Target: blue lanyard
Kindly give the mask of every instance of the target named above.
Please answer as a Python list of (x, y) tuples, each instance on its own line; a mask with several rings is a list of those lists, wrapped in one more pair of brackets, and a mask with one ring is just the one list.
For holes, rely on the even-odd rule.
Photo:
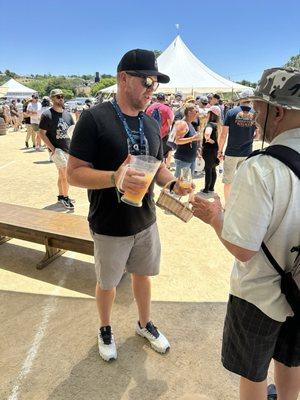
[[(132, 145), (133, 145), (137, 144), (132, 133), (132, 131), (129, 127), (123, 113), (122, 112), (120, 108), (115, 99), (111, 101), (111, 102), (118, 116), (123, 124), (126, 134)], [(138, 117), (139, 123), (139, 128), (140, 146), (140, 150), (142, 149), (145, 144), (144, 130), (143, 115), (140, 113)]]

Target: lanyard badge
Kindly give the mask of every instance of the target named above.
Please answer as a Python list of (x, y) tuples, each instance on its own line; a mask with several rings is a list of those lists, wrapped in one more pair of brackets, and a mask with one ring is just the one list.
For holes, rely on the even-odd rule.
[(144, 125), (143, 116), (141, 113), (138, 117), (139, 124), (139, 128), (138, 132), (139, 140), (137, 139), (137, 135), (131, 130), (120, 108), (115, 99), (111, 102), (118, 116), (122, 123), (125, 130), (127, 136), (128, 150), (130, 154), (135, 155), (139, 155), (148, 154), (148, 143), (145, 137), (144, 132)]

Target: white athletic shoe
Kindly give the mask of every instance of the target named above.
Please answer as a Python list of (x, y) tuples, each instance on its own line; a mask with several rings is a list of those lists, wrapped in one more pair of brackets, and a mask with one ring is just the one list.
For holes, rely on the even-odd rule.
[(115, 359), (117, 359), (117, 352), (115, 343), (113, 335), (110, 326), (104, 326), (106, 327), (101, 327), (98, 332), (98, 343), (99, 353), (103, 360), (108, 361)]
[(152, 348), (156, 351), (160, 353), (165, 353), (170, 347), (170, 345), (168, 341), (164, 335), (157, 329), (151, 321), (147, 323), (146, 327), (142, 328), (138, 320), (136, 327), (136, 333), (141, 336), (147, 339), (150, 343)]

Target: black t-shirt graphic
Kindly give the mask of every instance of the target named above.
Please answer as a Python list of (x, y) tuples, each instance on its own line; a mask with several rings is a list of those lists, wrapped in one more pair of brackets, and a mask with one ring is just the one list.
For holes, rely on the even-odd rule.
[(55, 148), (59, 148), (66, 152), (69, 152), (70, 142), (70, 138), (68, 135), (67, 131), (70, 126), (74, 124), (73, 118), (69, 112), (65, 111), (60, 113), (51, 108), (42, 113), (40, 122), (39, 127), (41, 129), (46, 130), (46, 134), (51, 143)]
[[(128, 154), (128, 140), (124, 126), (110, 102), (105, 102), (82, 113), (74, 131), (69, 152), (74, 157), (91, 163), (94, 168), (99, 170), (116, 171), (126, 158)], [(153, 192), (153, 182), (144, 198), (142, 208), (134, 207), (118, 201), (115, 188), (95, 190), (89, 190), (90, 209), (88, 219), (92, 230), (97, 233), (112, 236), (128, 236), (133, 235), (145, 229), (154, 223), (156, 219)], [(149, 116), (143, 113), (146, 144), (148, 154), (160, 160), (163, 160), (162, 145), (158, 124)], [(131, 117), (125, 116), (128, 126), (134, 132), (134, 136), (138, 135), (139, 127), (138, 117)], [(140, 142), (138, 136), (136, 142)]]

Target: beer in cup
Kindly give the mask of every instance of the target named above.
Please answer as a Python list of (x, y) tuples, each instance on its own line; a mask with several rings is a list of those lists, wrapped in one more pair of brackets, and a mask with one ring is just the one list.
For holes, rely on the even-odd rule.
[(125, 191), (121, 199), (125, 203), (137, 207), (141, 207), (143, 198), (147, 191), (161, 163), (162, 162), (154, 157), (146, 155), (140, 155), (136, 156), (132, 156), (132, 161), (127, 165), (122, 177), (120, 187), (122, 187), (122, 183), (125, 175), (128, 168), (144, 173), (144, 176), (139, 176), (139, 179), (146, 183), (145, 187), (139, 189), (137, 193), (133, 194)]

